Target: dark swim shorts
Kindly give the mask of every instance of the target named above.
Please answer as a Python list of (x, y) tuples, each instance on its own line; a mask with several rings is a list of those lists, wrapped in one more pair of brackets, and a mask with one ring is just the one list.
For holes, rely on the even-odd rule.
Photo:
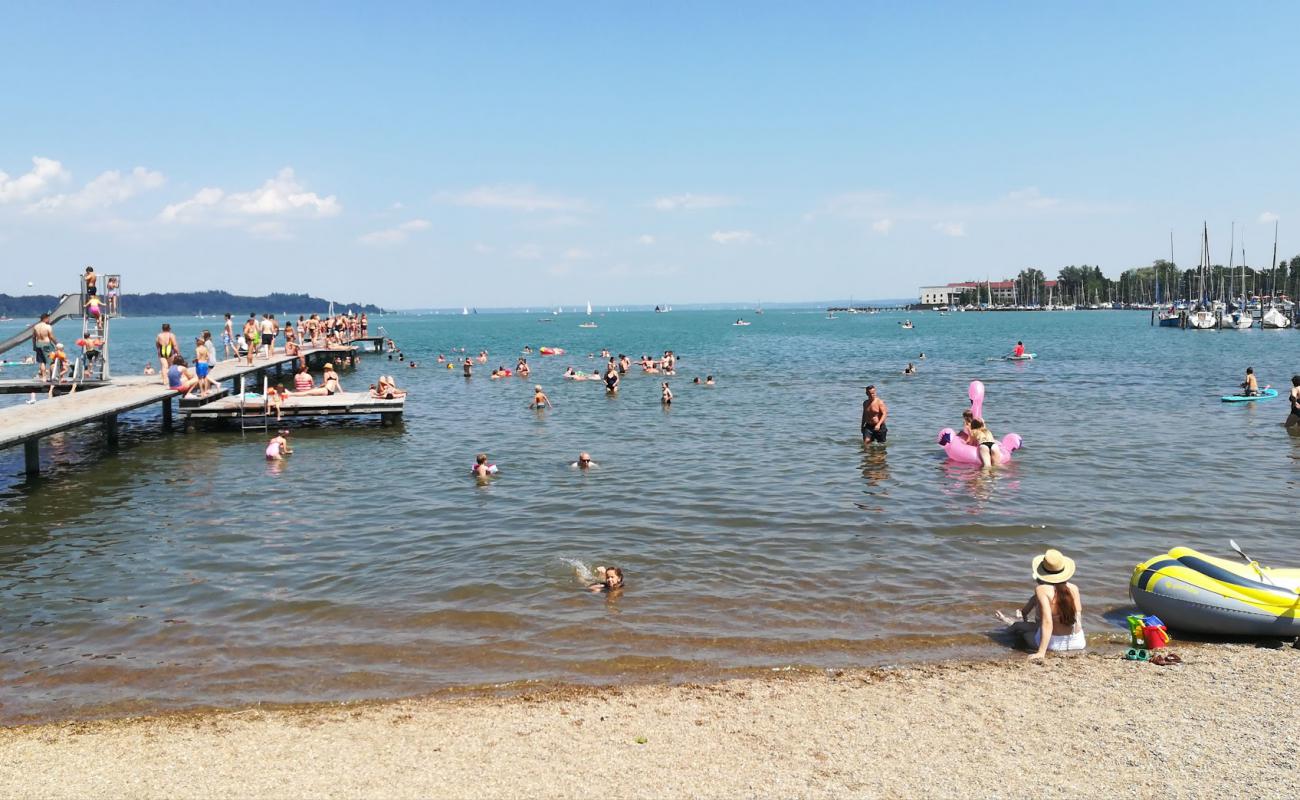
[(887, 425), (881, 424), (878, 428), (873, 429), (864, 424), (861, 429), (863, 439), (879, 443), (885, 443), (887, 435)]

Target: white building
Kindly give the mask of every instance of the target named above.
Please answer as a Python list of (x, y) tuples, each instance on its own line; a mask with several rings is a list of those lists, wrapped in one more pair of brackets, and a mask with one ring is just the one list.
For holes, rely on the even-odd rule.
[(919, 291), (920, 297), (920, 304), (924, 306), (950, 306), (956, 304), (960, 294), (970, 286), (963, 285), (947, 285), (943, 286), (920, 287)]

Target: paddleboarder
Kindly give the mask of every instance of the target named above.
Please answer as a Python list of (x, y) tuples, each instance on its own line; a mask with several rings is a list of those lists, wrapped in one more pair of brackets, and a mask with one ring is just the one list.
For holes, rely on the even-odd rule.
[(1022, 341), (1017, 341), (1017, 343), (1013, 350), (1013, 357), (1018, 358), (1022, 358), (1025, 354), (1025, 347)]

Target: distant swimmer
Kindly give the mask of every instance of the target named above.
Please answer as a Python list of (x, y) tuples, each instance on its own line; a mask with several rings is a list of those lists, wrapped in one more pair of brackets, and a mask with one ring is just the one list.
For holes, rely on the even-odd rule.
[(597, 593), (603, 592), (610, 593), (621, 591), (624, 587), (624, 577), (621, 568), (597, 566), (595, 570), (596, 575), (601, 578), (600, 582), (588, 585), (589, 592)]
[(1300, 426), (1300, 375), (1293, 375), (1292, 379), (1292, 388), (1289, 395), (1290, 411), (1286, 421), (1287, 427), (1293, 427)]
[(289, 445), (287, 438), (290, 432), (285, 429), (281, 429), (276, 436), (271, 439), (266, 449), (265, 454), (266, 459), (276, 461), (281, 460), (286, 456), (293, 452)]
[(586, 452), (581, 452), (578, 457), (577, 461), (570, 463), (571, 467), (584, 470), (600, 466), (591, 460), (591, 456)]
[(926, 356), (924, 352), (921, 352), (918, 357), (918, 360), (925, 360)]
[(916, 373), (916, 367), (909, 361), (903, 372), (904, 375), (911, 375)]
[(673, 395), (668, 382), (662, 382), (661, 403), (665, 406), (671, 405), (673, 400)]
[(488, 455), (485, 453), (479, 453), (476, 457), (475, 463), (471, 469), (471, 474), (478, 479), (485, 479), (490, 476), (498, 474), (499, 471), (497, 466), (488, 462)]
[(875, 443), (885, 444), (888, 431), (887, 428), (888, 408), (882, 399), (878, 397), (874, 384), (865, 387), (866, 397), (862, 405), (861, 431), (864, 445)]
[(705, 381), (705, 385), (710, 386), (715, 386), (715, 380), (712, 375), (708, 375)]
[(471, 378), (473, 370), (473, 362), (471, 358), (465, 357), (463, 364), (463, 376), (466, 378)]
[(538, 410), (552, 407), (550, 400), (544, 392), (541, 385), (535, 385), (534, 390), (534, 396), (529, 407)]
[(1019, 358), (1025, 356), (1025, 347), (1022, 341), (1017, 341), (1016, 345), (1013, 350), (1013, 357)]
[(700, 385), (701, 383), (701, 379), (697, 376), (692, 379), (692, 384), (695, 385)]

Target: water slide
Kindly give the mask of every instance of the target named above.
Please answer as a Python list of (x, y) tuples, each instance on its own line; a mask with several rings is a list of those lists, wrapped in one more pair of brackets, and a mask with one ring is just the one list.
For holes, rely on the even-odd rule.
[[(57, 306), (50, 314), (49, 322), (53, 324), (69, 317), (79, 317), (83, 314), (80, 294), (69, 294), (61, 297)], [(31, 344), (35, 323), (22, 331), (0, 342), (0, 354), (26, 343)]]

